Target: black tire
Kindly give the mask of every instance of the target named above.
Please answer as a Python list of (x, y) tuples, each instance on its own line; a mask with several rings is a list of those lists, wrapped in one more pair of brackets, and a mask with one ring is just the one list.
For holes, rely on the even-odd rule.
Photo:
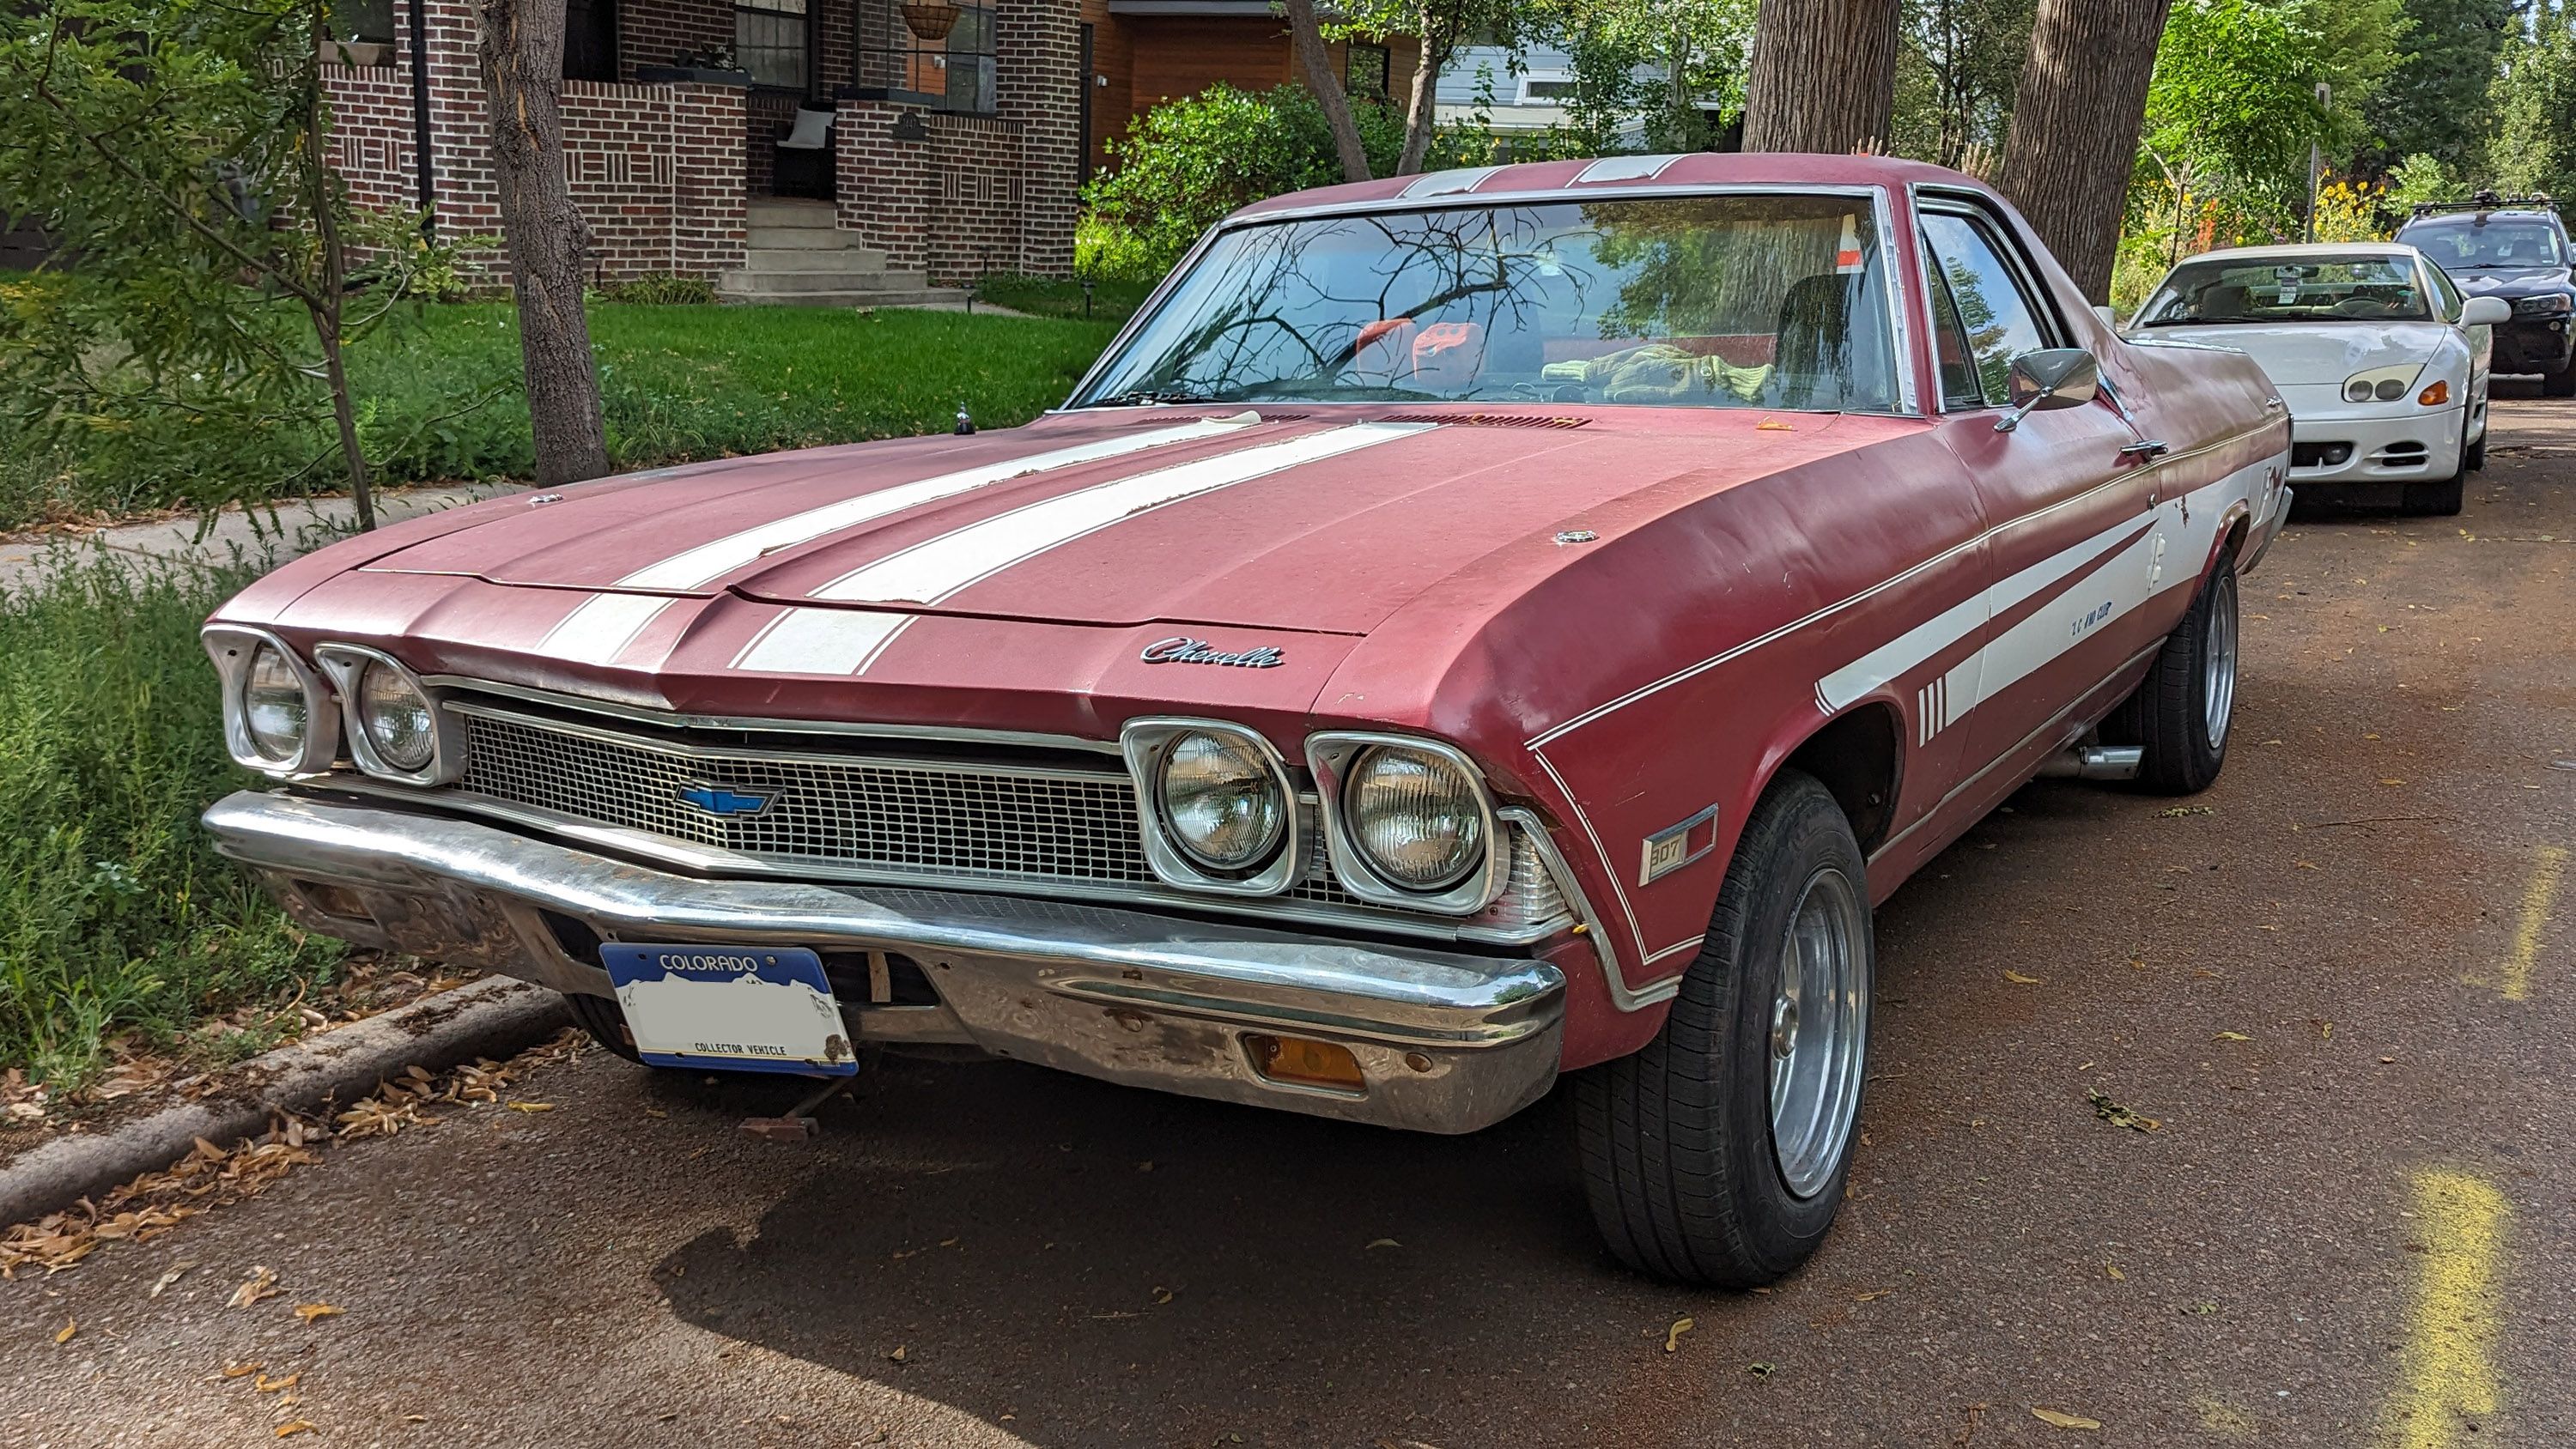
[(2167, 794), (2196, 794), (2215, 781), (2224, 765), (2233, 712), (2234, 668), (2228, 665), (2228, 697), (2215, 741), (2210, 738), (2211, 658), (2216, 647), (2211, 629), (2213, 615), (2224, 611), (2228, 652), (2233, 659), (2238, 595), (2234, 545), (2226, 547), (2198, 590), (2187, 613), (2166, 638), (2146, 677), (2103, 723), (2100, 731), (2106, 743), (2139, 745), (2144, 752), (2136, 784), (2149, 791)]
[(621, 1008), (615, 1000), (587, 994), (568, 993), (565, 998), (573, 1019), (596, 1043), (616, 1055), (641, 1065), (641, 1057), (631, 1038)]
[(2402, 507), (2407, 514), (2427, 516), (2455, 516), (2464, 508), (2466, 473), (2465, 469), (2445, 480), (2405, 485)]
[(2541, 390), (2544, 396), (2559, 398), (2576, 397), (2576, 363), (2566, 368), (2542, 375)]
[[(1836, 1216), (1850, 1165), (1861, 1084), (1866, 1081), (1869, 1004), (1873, 962), (1863, 858), (1844, 813), (1819, 781), (1785, 770), (1753, 810), (1724, 881), (1701, 953), (1686, 973), (1662, 1031), (1642, 1051), (1585, 1072), (1576, 1083), (1575, 1106), (1581, 1167), (1592, 1212), (1612, 1254), (1633, 1270), (1683, 1282), (1731, 1289), (1765, 1285), (1796, 1269), (1816, 1250)], [(1857, 929), (1843, 934), (1857, 948), (1857, 1052), (1845, 1077), (1851, 1093), (1838, 1144), (1809, 1167), (1824, 1178), (1806, 1197), (1792, 1191), (1774, 1146), (1770, 1086), (1775, 1001), (1793, 916), (1808, 888), (1830, 870), (1857, 892)]]
[(2486, 467), (2489, 432), (2481, 432), (2477, 441), (2469, 445), (2464, 454), (2463, 473), (2483, 471)]

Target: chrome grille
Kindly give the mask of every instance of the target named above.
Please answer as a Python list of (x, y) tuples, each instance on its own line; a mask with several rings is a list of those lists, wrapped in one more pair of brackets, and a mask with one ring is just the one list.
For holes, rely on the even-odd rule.
[[(1138, 839), (1133, 784), (1122, 769), (961, 763), (670, 742), (450, 700), (446, 706), (463, 721), (467, 764), (458, 788), (492, 801), (750, 858), (775, 868), (801, 865), (894, 878), (1068, 885), (1161, 895), (1173, 894), (1152, 872)], [(1526, 834), (1513, 830), (1507, 888), (1473, 924), (1502, 929), (1558, 920), (1569, 911)], [(1352, 898), (1333, 875), (1319, 831), (1310, 829), (1308, 866), (1285, 893), (1288, 898), (1363, 918), (1400, 914)], [(681, 801), (680, 792), (702, 784), (768, 799), (758, 812), (721, 817)], [(1207, 908), (1262, 911), (1260, 898), (1209, 898)]]

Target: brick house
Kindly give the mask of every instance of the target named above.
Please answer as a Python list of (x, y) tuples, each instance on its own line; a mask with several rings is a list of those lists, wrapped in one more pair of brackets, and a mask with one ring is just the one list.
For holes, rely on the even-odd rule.
[[(595, 272), (604, 281), (660, 272), (712, 277), (744, 299), (829, 301), (909, 300), (924, 283), (957, 284), (989, 270), (1063, 276), (1070, 271), (1077, 191), (1085, 168), (1081, 0), (579, 0), (570, 0), (562, 106), (571, 193), (592, 228)], [(434, 203), (438, 226), (454, 235), (500, 230), (471, 0), (341, 0), (337, 27), (355, 64), (324, 67), (335, 118), (336, 163), (359, 200), (389, 205)], [(831, 113), (828, 139), (820, 148), (782, 149), (778, 143), (797, 129), (800, 109)], [(907, 9), (952, 13), (946, 33), (926, 39), (906, 22)]]
[[(1106, 164), (1105, 141), (1124, 136), (1130, 120), (1164, 100), (1192, 95), (1220, 82), (1255, 91), (1306, 78), (1294, 55), (1284, 18), (1272, 0), (1081, 0), (1083, 70), (1092, 78), (1084, 125), (1091, 168)], [(1382, 44), (1332, 42), (1331, 61), (1348, 94), (1404, 103), (1420, 50), (1415, 38), (1395, 35)]]

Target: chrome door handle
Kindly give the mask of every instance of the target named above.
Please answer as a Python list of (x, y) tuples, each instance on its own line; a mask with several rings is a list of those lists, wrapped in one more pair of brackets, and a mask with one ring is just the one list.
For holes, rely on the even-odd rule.
[(2151, 439), (2141, 439), (2121, 447), (2117, 453), (2121, 459), (2141, 462), (2151, 460), (2170, 451), (2169, 445), (2161, 440)]

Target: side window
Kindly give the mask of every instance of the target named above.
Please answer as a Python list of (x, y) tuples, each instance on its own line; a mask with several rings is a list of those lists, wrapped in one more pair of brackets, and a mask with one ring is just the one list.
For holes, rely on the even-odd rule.
[(1984, 402), (1968, 336), (1946, 277), (1926, 237), (1921, 247), (1932, 321), (1934, 343), (1939, 372), (1941, 402), (1945, 409), (1976, 409)]
[(1963, 216), (1931, 212), (1924, 217), (1924, 230), (1957, 309), (1986, 397), (2008, 397), (2011, 364), (2020, 355), (2050, 346), (2036, 307), (1985, 231)]
[(2437, 265), (2428, 261), (2423, 265), (2431, 275), (2438, 298), (2440, 316), (2446, 320), (2457, 321), (2463, 309), (2464, 299), (2446, 272)]

